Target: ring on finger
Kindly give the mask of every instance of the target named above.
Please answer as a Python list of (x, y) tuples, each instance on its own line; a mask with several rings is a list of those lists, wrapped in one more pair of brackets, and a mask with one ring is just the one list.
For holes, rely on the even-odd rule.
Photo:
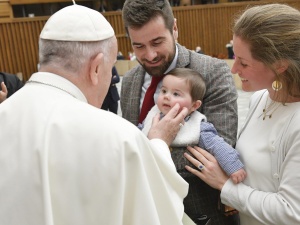
[(180, 128), (183, 127), (183, 124), (181, 123), (179, 124)]
[(205, 166), (202, 164), (201, 163), (198, 167), (198, 169), (202, 172), (203, 169), (204, 171)]

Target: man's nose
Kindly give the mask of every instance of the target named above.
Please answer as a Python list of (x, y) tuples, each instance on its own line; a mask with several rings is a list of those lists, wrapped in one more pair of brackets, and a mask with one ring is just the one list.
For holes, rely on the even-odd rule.
[(154, 48), (150, 47), (149, 46), (146, 50), (145, 58), (149, 61), (152, 62), (150, 61), (154, 61), (157, 56), (157, 52)]

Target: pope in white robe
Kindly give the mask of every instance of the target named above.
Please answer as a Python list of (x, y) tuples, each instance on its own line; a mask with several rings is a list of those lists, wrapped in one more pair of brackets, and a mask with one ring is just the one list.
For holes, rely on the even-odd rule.
[[(47, 72), (45, 68), (53, 68), (42, 64), (40, 72), (33, 74), (25, 86), (0, 105), (0, 213), (0, 224), (7, 225), (176, 225), (182, 224), (183, 210), (183, 198), (187, 195), (188, 185), (177, 173), (166, 142), (157, 138), (150, 140), (133, 125), (115, 114), (100, 109), (91, 105), (89, 90), (102, 85), (95, 82), (89, 88), (85, 88), (87, 76), (82, 81), (77, 83), (66, 75), (65, 70), (59, 70), (63, 76), (51, 72)], [(100, 32), (105, 26), (105, 31), (112, 29), (108, 23), (100, 13), (82, 6), (74, 5), (61, 10), (63, 14), (53, 15), (43, 29), (53, 30), (57, 28), (50, 22), (58, 18), (65, 22), (76, 24), (76, 20), (84, 18), (83, 14), (100, 24)], [(102, 76), (99, 71), (111, 71), (112, 64), (100, 62), (92, 74)], [(114, 37), (114, 33), (109, 33), (97, 39), (99, 41)], [(41, 38), (51, 40), (62, 40), (50, 37), (42, 31)], [(106, 89), (107, 90), (111, 74), (104, 74), (107, 80)], [(77, 36), (78, 31), (74, 29), (75, 35), (70, 35), (70, 41)], [(94, 63), (93, 58), (89, 66)], [(59, 17), (68, 17), (63, 20)], [(86, 41), (81, 39), (73, 41)]]

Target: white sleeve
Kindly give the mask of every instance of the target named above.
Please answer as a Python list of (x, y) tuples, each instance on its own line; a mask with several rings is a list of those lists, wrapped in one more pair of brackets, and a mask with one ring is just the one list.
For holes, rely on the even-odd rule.
[(252, 188), (242, 183), (234, 184), (229, 178), (223, 187), (221, 193), (221, 197), (222, 203), (233, 207), (242, 213), (254, 218), (263, 224), (299, 224), (300, 220), (299, 213), (299, 206), (296, 210), (289, 203), (285, 201), (284, 197), (279, 193), (273, 193), (260, 191)]
[(280, 138), (276, 157), (272, 158), (272, 162), (275, 163), (277, 172), (273, 176), (278, 185), (276, 185), (276, 192), (270, 192), (258, 190), (255, 189), (242, 183), (235, 185), (230, 179), (226, 182), (221, 191), (221, 198), (223, 203), (231, 206), (243, 213), (254, 218), (264, 224), (300, 224), (300, 197), (299, 193), (300, 187), (300, 175), (299, 171), (300, 153), (300, 132), (299, 128), (300, 112), (292, 117), (289, 121), (286, 121), (285, 127)]
[[(151, 141), (137, 128), (125, 121), (113, 118), (115, 120), (107, 120), (107, 125), (101, 120), (102, 129), (96, 140), (91, 135), (86, 137), (84, 142), (80, 142), (73, 146), (70, 152), (70, 143), (83, 136), (81, 132), (76, 136), (72, 135), (70, 140), (66, 138), (60, 138), (61, 142), (55, 142), (49, 151), (49, 164), (46, 168), (51, 172), (51, 178), (49, 190), (51, 190), (51, 207), (56, 210), (54, 213), (57, 223), (77, 225), (84, 224), (94, 225), (98, 224), (113, 225), (117, 224), (144, 225), (164, 224), (181, 225), (184, 211), (183, 200), (186, 196), (188, 191), (188, 185), (177, 172), (172, 161), (168, 147), (162, 140), (155, 139)], [(99, 123), (89, 123), (84, 130), (94, 133), (99, 130)], [(66, 134), (65, 129), (58, 133), (56, 128), (55, 135), (61, 137)], [(117, 125), (119, 129), (114, 129)]]
[(156, 155), (160, 155), (160, 156), (164, 161), (165, 159), (165, 163), (170, 164), (170, 166), (174, 168), (175, 172), (176, 170), (176, 168), (174, 163), (171, 157), (170, 150), (168, 146), (163, 140), (159, 139), (152, 139), (150, 141), (153, 147), (152, 151), (155, 152)]
[[(149, 142), (148, 138), (141, 133), (139, 135), (145, 137), (143, 141), (139, 136), (139, 141), (138, 145), (141, 162), (140, 171), (145, 177), (147, 181), (143, 181), (139, 184), (137, 184), (140, 188), (144, 188), (143, 196), (138, 197), (141, 201), (145, 200), (145, 195), (149, 195), (155, 205), (157, 214), (161, 224), (182, 224), (182, 220), (184, 211), (183, 200), (186, 196), (188, 192), (188, 185), (182, 177), (177, 172), (174, 163), (173, 163), (169, 149), (166, 143), (159, 139), (153, 139)], [(149, 214), (149, 210), (145, 210), (145, 214)], [(146, 191), (149, 187), (150, 191)]]

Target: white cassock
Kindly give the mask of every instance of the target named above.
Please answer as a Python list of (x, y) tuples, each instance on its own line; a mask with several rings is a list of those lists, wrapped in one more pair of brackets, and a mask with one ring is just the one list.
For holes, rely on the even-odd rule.
[(183, 198), (187, 195), (188, 185), (177, 173), (169, 152), (168, 146), (162, 140), (156, 139), (149, 141), (138, 128), (115, 114), (101, 110), (88, 104), (86, 99), (80, 90), (67, 80), (54, 74), (41, 72), (32, 75), (29, 82), (20, 90), (0, 105), (0, 224), (7, 225), (155, 225), (173, 225), (182, 224), (183, 209)]

